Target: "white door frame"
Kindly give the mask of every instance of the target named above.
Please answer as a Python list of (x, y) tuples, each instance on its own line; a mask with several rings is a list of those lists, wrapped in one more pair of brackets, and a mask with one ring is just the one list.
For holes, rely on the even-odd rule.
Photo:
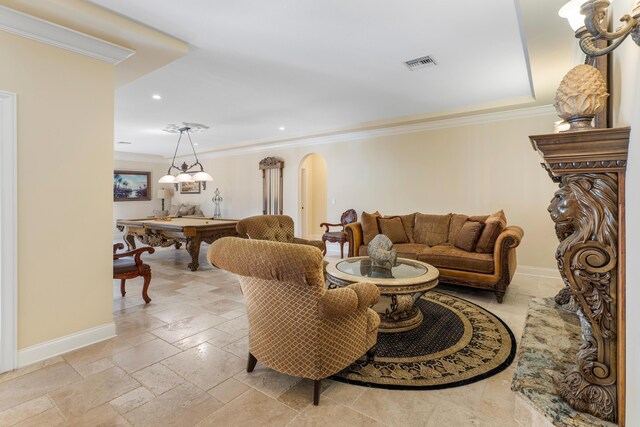
[(307, 205), (307, 169), (301, 166), (299, 174), (300, 184), (300, 188), (299, 195), (300, 193), (299, 206), (300, 230), (300, 237), (305, 238), (307, 230), (307, 224), (308, 220), (307, 213), (308, 212)]
[(8, 371), (17, 368), (17, 261), (18, 257), (17, 248), (17, 137), (17, 119), (16, 94), (0, 91), (0, 372)]

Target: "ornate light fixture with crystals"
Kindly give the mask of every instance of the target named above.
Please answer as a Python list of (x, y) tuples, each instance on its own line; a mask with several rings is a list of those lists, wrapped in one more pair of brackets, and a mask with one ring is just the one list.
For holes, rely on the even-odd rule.
[[(575, 32), (575, 36), (580, 40), (580, 47), (588, 56), (595, 57), (608, 54), (616, 48), (630, 35), (635, 42), (640, 46), (640, 0), (636, 4), (631, 15), (625, 14), (620, 19), (623, 25), (611, 33), (606, 29), (607, 21), (607, 9), (610, 4), (610, 0), (571, 0), (560, 9), (559, 15), (567, 19), (570, 25)], [(597, 47), (596, 40), (604, 40), (612, 42), (607, 47)]]
[[(172, 184), (188, 182), (201, 182), (203, 183), (213, 181), (212, 176), (205, 172), (203, 166), (199, 161), (191, 138), (190, 133), (195, 132), (202, 132), (210, 127), (201, 124), (184, 122), (182, 127), (171, 123), (163, 130), (170, 133), (180, 133), (172, 161), (172, 163), (168, 170), (167, 175), (160, 178), (158, 182), (164, 184)], [(195, 160), (195, 164), (189, 165), (185, 162), (178, 168), (175, 164), (175, 160), (183, 134), (185, 133), (189, 140)], [(190, 175), (191, 169), (199, 167), (199, 171)], [(172, 175), (172, 168), (178, 172), (178, 175)]]

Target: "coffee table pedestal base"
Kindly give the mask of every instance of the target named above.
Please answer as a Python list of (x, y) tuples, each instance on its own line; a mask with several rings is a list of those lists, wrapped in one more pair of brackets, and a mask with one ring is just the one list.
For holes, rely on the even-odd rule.
[(423, 320), (423, 313), (413, 304), (425, 293), (422, 292), (417, 294), (381, 295), (380, 301), (372, 307), (379, 315), (381, 320), (378, 331), (381, 333), (396, 333), (411, 330), (420, 326)]

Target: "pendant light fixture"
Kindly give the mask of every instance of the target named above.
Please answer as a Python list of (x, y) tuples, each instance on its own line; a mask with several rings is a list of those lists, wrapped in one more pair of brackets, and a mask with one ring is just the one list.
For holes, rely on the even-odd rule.
[[(163, 130), (170, 133), (179, 133), (179, 137), (172, 161), (172, 163), (168, 170), (167, 175), (160, 178), (158, 182), (162, 184), (174, 184), (188, 182), (203, 182), (203, 189), (207, 182), (213, 181), (212, 176), (205, 172), (203, 166), (199, 161), (191, 138), (190, 133), (195, 132), (202, 132), (210, 127), (201, 124), (184, 122), (182, 127), (171, 123)], [(175, 164), (175, 160), (183, 134), (186, 134), (189, 140), (195, 160), (195, 164), (189, 165), (185, 162), (178, 168)], [(191, 175), (190, 172), (194, 167), (199, 167), (199, 171)], [(171, 173), (174, 168), (178, 173), (176, 176)]]

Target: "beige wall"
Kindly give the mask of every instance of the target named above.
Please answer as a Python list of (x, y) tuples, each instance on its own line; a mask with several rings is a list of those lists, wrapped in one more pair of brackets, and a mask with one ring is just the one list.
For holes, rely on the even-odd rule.
[[(626, 252), (627, 266), (626, 289), (627, 323), (626, 338), (627, 394), (626, 409), (627, 413), (626, 426), (640, 426), (640, 408), (637, 404), (640, 393), (640, 365), (638, 361), (640, 350), (640, 311), (637, 307), (640, 303), (640, 267), (637, 261), (640, 257), (640, 166), (640, 85), (638, 81), (640, 70), (640, 47), (628, 39), (613, 52), (612, 59), (612, 79), (614, 83), (612, 90), (612, 98), (614, 122), (614, 127), (631, 126), (631, 132), (626, 181), (626, 215), (627, 237)], [(632, 10), (636, 1), (622, 0), (613, 4), (613, 15), (616, 19)]]
[[(156, 190), (165, 187), (157, 182), (160, 177), (166, 174), (167, 168), (170, 161), (169, 159), (166, 165), (160, 163), (136, 161), (120, 160), (114, 160), (114, 170), (143, 171), (151, 172), (150, 181), (151, 195), (152, 199), (148, 201), (135, 201), (113, 202), (113, 230), (115, 235), (119, 237), (122, 233), (117, 232), (115, 228), (115, 221), (118, 219), (126, 219), (141, 218), (153, 215), (153, 210), (160, 210), (162, 205), (161, 200), (156, 198)], [(165, 200), (165, 209), (169, 208), (172, 200)]]
[(298, 165), (308, 153), (320, 153), (327, 161), (327, 200), (335, 198), (336, 204), (328, 203), (327, 219), (336, 222), (343, 211), (353, 208), (359, 212), (379, 210), (384, 214), (402, 214), (411, 212), (485, 214), (504, 208), (510, 223), (522, 226), (525, 230), (525, 237), (518, 251), (519, 265), (555, 269), (554, 251), (557, 245), (553, 224), (545, 210), (556, 188), (540, 165), (540, 158), (531, 148), (527, 135), (549, 133), (557, 116), (549, 114), (543, 116), (515, 119), (407, 134), (304, 147), (285, 148), (241, 155), (206, 159), (200, 156), (205, 168), (214, 178), (213, 186), (200, 196), (179, 196), (175, 199), (201, 200), (207, 214), (213, 210), (210, 199), (216, 186), (220, 188), (223, 198), (223, 215), (238, 218), (261, 213), (261, 175), (257, 164), (265, 156), (276, 156), (285, 159), (284, 180), (284, 213), (292, 216), (297, 222), (298, 196)]
[(112, 322), (111, 240), (111, 176), (113, 165), (113, 66), (89, 58), (0, 31), (0, 55), (4, 65), (0, 67), (0, 90), (17, 93), (18, 114), (18, 258), (18, 348), (23, 348), (99, 325)]

